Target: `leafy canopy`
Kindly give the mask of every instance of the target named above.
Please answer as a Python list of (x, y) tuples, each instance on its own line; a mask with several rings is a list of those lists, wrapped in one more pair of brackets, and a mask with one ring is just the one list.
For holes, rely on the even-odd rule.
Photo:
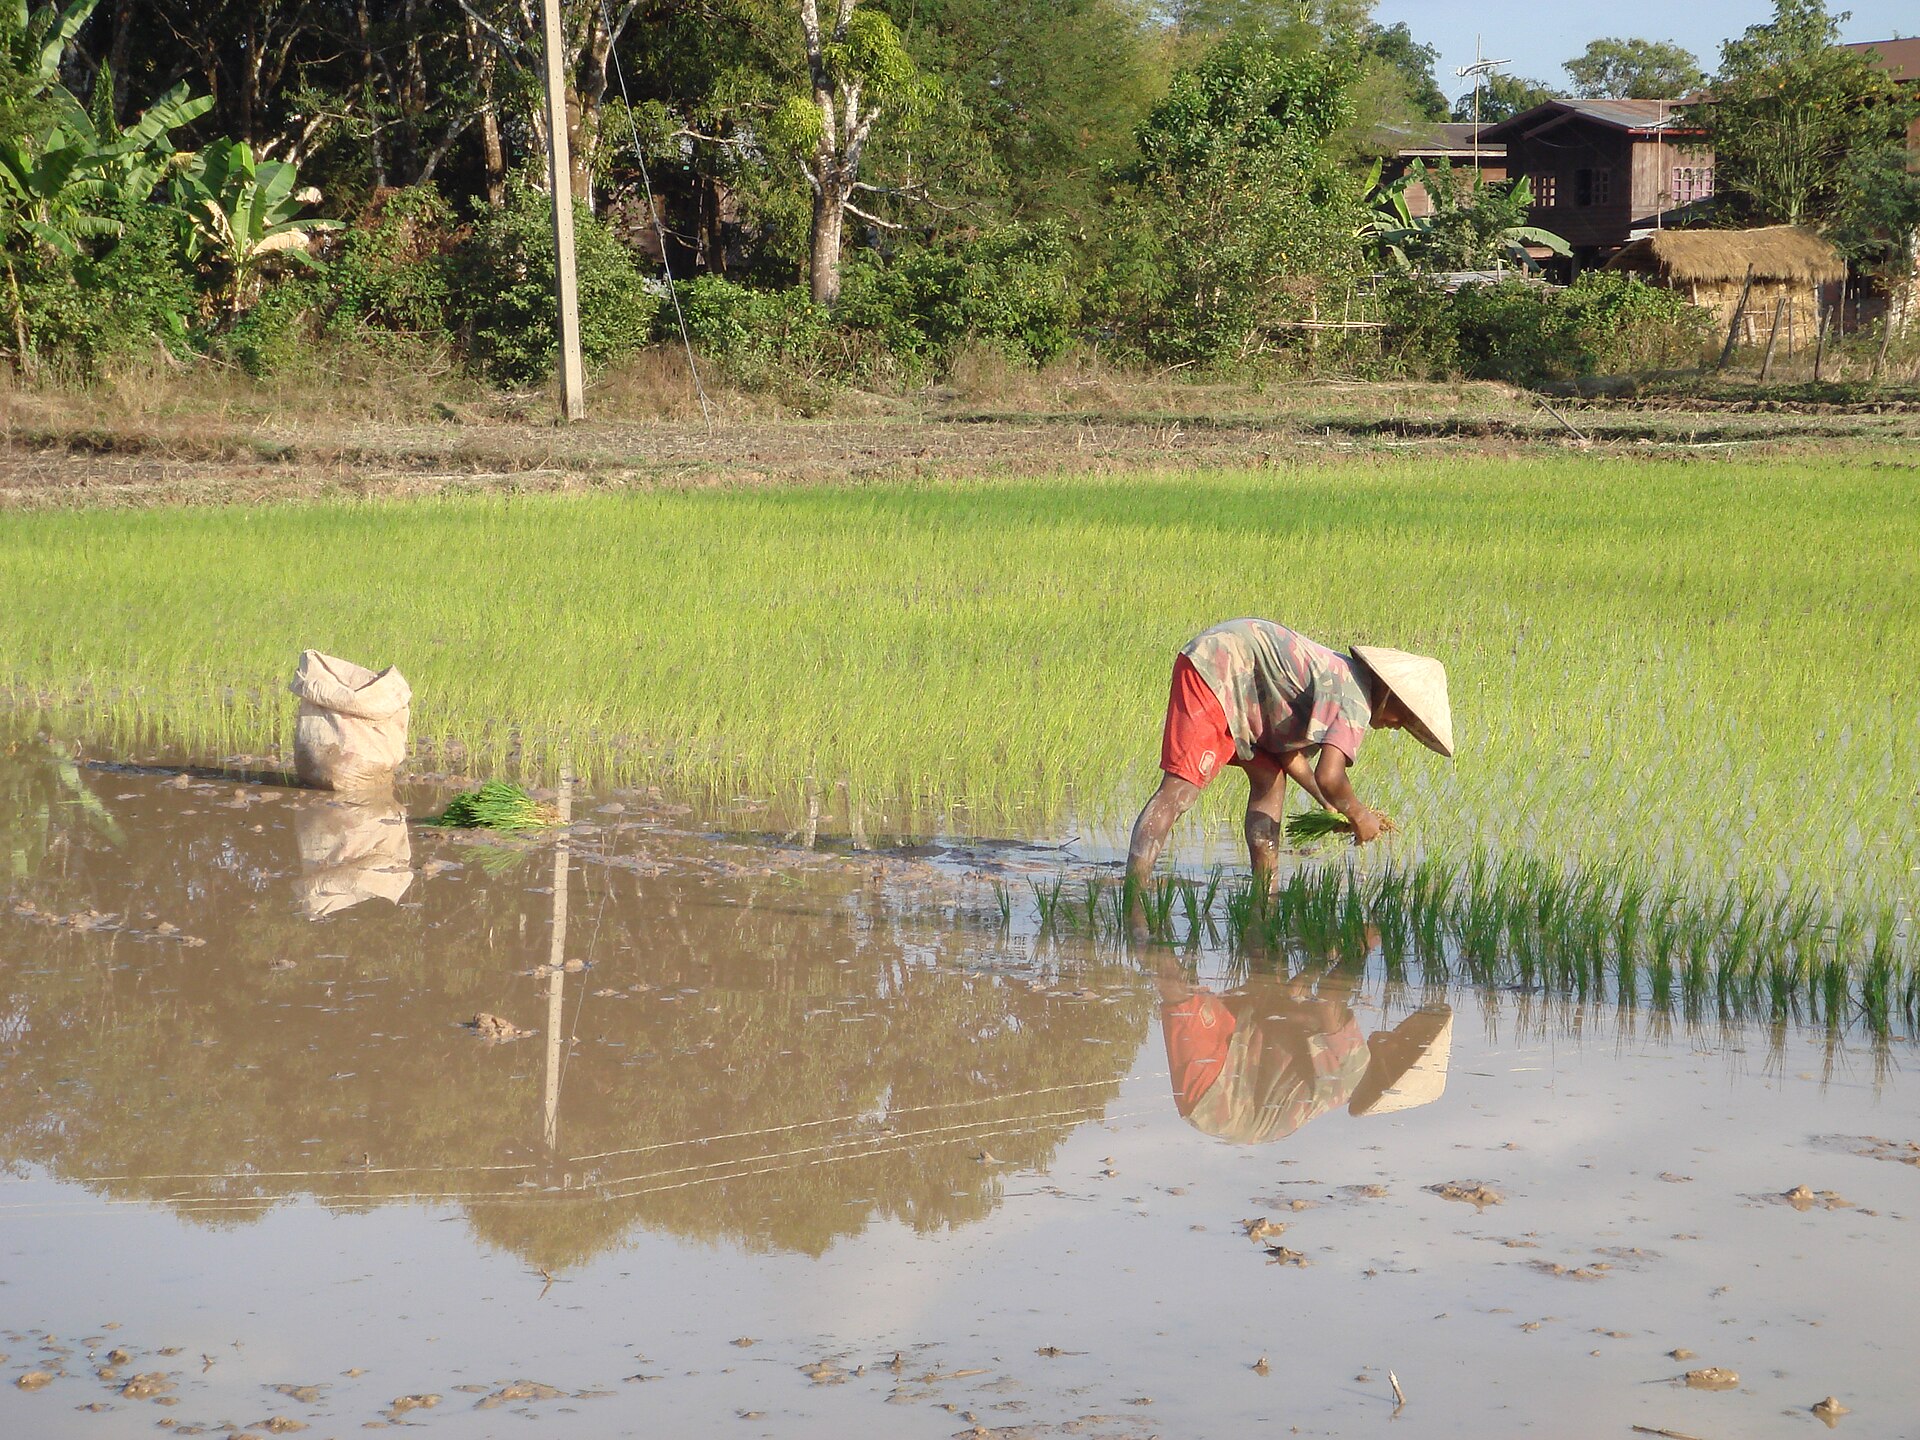
[(1839, 23), (1821, 0), (1775, 0), (1773, 21), (1749, 27), (1741, 37), (1725, 43), (1712, 103), (1697, 110), (1716, 156), (1716, 189), (1733, 200), (1741, 220), (1750, 223), (1783, 223), (1830, 230), (1861, 205), (1856, 189), (1864, 178), (1883, 167), (1867, 158), (1903, 148), (1907, 124), (1920, 110), (1920, 99), (1907, 94), (1868, 54), (1838, 47)]
[[(1497, 73), (1489, 76), (1480, 88), (1478, 115), (1482, 123), (1496, 123), (1522, 113), (1548, 100), (1558, 98), (1560, 92), (1540, 81)], [(1463, 123), (1474, 119), (1474, 92), (1470, 89), (1455, 101), (1452, 118)]]
[(1564, 67), (1572, 81), (1574, 95), (1589, 98), (1677, 99), (1699, 88), (1706, 78), (1694, 54), (1677, 45), (1636, 38), (1602, 38), (1591, 41), (1581, 55), (1566, 62)]

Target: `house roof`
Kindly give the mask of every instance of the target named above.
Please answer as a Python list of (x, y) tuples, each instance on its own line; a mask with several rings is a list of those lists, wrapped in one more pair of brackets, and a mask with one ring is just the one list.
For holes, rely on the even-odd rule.
[(1608, 269), (1648, 272), (1682, 283), (1742, 284), (1750, 267), (1756, 281), (1801, 284), (1836, 282), (1847, 275), (1847, 265), (1831, 244), (1808, 231), (1788, 225), (1742, 230), (1663, 230), (1632, 242), (1606, 263)]
[(1504, 146), (1486, 143), (1484, 136), (1488, 126), (1453, 122), (1434, 122), (1419, 124), (1386, 124), (1377, 126), (1369, 137), (1380, 149), (1403, 157), (1471, 155), (1476, 151), (1474, 136), (1477, 130), (1483, 138), (1477, 150), (1483, 157), (1504, 154)]
[(1651, 134), (1693, 130), (1681, 102), (1664, 100), (1555, 98), (1481, 130), (1481, 142), (1505, 143), (1510, 140), (1526, 138), (1544, 128), (1576, 117), (1631, 133)]
[(1920, 82), (1920, 36), (1879, 41), (1848, 43), (1841, 47), (1857, 51), (1873, 50), (1877, 52), (1881, 66), (1889, 72), (1897, 82)]

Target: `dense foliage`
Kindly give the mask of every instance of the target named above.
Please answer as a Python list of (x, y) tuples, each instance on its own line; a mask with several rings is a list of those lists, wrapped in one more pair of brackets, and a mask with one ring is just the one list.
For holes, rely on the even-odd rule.
[(1734, 208), (1736, 222), (1804, 225), (1833, 233), (1852, 251), (1908, 251), (1920, 213), (1920, 180), (1915, 180), (1906, 147), (1908, 124), (1920, 115), (1920, 95), (1901, 85), (1868, 54), (1838, 46), (1839, 18), (1829, 14), (1823, 0), (1775, 0), (1773, 20), (1752, 27), (1723, 46), (1721, 68), (1713, 84), (1714, 103), (1697, 108), (1715, 153), (1718, 187)]
[[(1382, 187), (1379, 165), (1411, 131), (1447, 113), (1432, 49), (1404, 24), (1375, 24), (1370, 0), (1194, 0), (1149, 11), (1120, 0), (1035, 5), (883, 0), (730, 0), (700, 12), (565, 0), (563, 43), (586, 360), (604, 370), (647, 345), (686, 337), (732, 383), (814, 407), (848, 384), (893, 390), (937, 381), (968, 352), (1039, 365), (1076, 350), (1196, 374), (1226, 370), (1532, 374), (1557, 342), (1548, 333), (1509, 334), (1519, 311), (1484, 296), (1453, 307), (1496, 328), (1419, 344), (1444, 303), (1429, 277), (1461, 270), (1528, 270), (1565, 247), (1529, 224), (1529, 190), (1424, 172)], [(327, 364), (340, 345), (511, 385), (539, 384), (552, 367), (551, 257), (536, 33), (506, 0), (423, 7), (397, 0), (156, 0), (151, 4), (0, 3), (0, 352), (16, 374), (78, 382), (164, 354), (172, 365), (208, 355), (257, 375)], [(1723, 67), (1722, 180), (1745, 215), (1817, 222), (1863, 267), (1895, 273), (1920, 217), (1920, 188), (1896, 139), (1905, 111), (1867, 60), (1839, 50), (1818, 0), (1781, 0), (1776, 21), (1729, 45)], [(1567, 66), (1580, 92), (1673, 93), (1696, 77), (1686, 54), (1643, 40), (1603, 40)], [(1482, 119), (1517, 113), (1551, 93), (1530, 81), (1494, 74), (1480, 90)], [(1691, 346), (1692, 320), (1672, 305), (1663, 353)], [(1424, 216), (1407, 203), (1415, 179), (1434, 203)], [(1577, 347), (1553, 368), (1583, 367)]]

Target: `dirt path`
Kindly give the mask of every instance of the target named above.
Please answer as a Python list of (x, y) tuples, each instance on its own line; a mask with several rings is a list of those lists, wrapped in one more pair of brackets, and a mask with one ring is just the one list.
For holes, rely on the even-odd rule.
[(596, 419), (568, 428), (481, 405), (437, 405), (431, 417), (386, 418), (338, 409), (298, 421), (260, 402), (214, 411), (175, 405), (161, 412), (78, 396), (0, 395), (0, 508), (235, 503), (336, 494), (407, 495), (471, 489), (557, 490), (882, 480), (1035, 470), (1109, 472), (1163, 465), (1270, 465), (1329, 457), (1468, 447), (1492, 454), (1575, 447), (1633, 454), (1738, 455), (1759, 447), (1849, 444), (1868, 452), (1920, 440), (1920, 408), (1901, 404), (1780, 408), (1773, 401), (1596, 402), (1543, 398), (1497, 385), (1315, 385), (1264, 393), (1194, 388), (1102, 395), (1097, 409), (997, 410), (956, 397), (851, 418)]

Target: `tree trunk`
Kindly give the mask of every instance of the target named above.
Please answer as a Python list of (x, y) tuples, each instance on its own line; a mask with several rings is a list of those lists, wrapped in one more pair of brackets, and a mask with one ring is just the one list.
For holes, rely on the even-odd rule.
[(812, 300), (821, 306), (830, 307), (837, 303), (840, 290), (840, 245), (844, 218), (843, 203), (845, 197), (834, 192), (834, 187), (823, 185), (815, 192), (811, 231), (810, 279)]
[(480, 109), (479, 117), (484, 185), (488, 204), (496, 208), (502, 203), (507, 169), (495, 95), (495, 78), (498, 55), (496, 48), (481, 32), (470, 16), (466, 25), (469, 56), (477, 72)]
[(11, 256), (5, 260), (10, 292), (11, 313), (16, 349), (16, 371), (23, 379), (32, 380), (37, 372), (26, 327), (23, 300)]
[(725, 240), (723, 230), (723, 185), (715, 175), (707, 174), (700, 177), (698, 196), (700, 211), (700, 264), (707, 273), (724, 275), (726, 270)]
[(361, 73), (362, 95), (369, 122), (369, 145), (373, 184), (377, 190), (387, 187), (387, 168), (380, 122), (375, 101), (374, 57), (367, 0), (357, 0), (356, 17), (361, 59)]
[(130, 87), (125, 83), (126, 68), (132, 29), (132, 0), (116, 0), (113, 15), (113, 31), (107, 58), (116, 86), (114, 98), (114, 117), (117, 123), (124, 123), (131, 113)]

